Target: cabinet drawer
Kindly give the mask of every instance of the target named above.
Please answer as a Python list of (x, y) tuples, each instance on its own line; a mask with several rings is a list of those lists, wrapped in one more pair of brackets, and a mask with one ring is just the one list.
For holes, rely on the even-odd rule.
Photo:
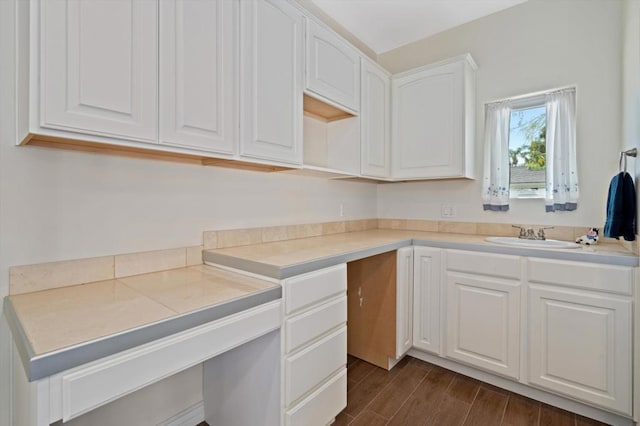
[(328, 336), (293, 356), (287, 358), (285, 362), (285, 406), (288, 406), (318, 385), (333, 373), (346, 365), (346, 325)]
[(450, 271), (457, 271), (519, 280), (521, 276), (521, 268), (520, 257), (516, 256), (483, 253), (451, 250), (447, 250), (446, 257), (446, 269)]
[(529, 258), (528, 263), (528, 282), (556, 285), (595, 290), (628, 295), (632, 295), (634, 269), (629, 267), (588, 263)]
[(285, 336), (286, 354), (337, 326), (346, 323), (347, 317), (347, 298), (344, 296), (338, 299), (286, 320), (285, 325)]
[(335, 295), (345, 292), (347, 287), (347, 279), (346, 264), (341, 264), (336, 266), (293, 277), (284, 281), (283, 285), (285, 297), (285, 313), (290, 314), (301, 309)]
[(338, 373), (318, 390), (302, 401), (294, 408), (286, 412), (285, 419), (286, 426), (325, 426), (338, 414), (346, 407), (347, 379), (346, 367)]

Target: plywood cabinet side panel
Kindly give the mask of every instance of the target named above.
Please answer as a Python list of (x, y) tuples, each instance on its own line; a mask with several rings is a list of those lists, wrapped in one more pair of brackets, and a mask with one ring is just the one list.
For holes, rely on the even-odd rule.
[(392, 251), (352, 262), (347, 264), (348, 300), (348, 315), (347, 319), (348, 341), (347, 350), (349, 354), (384, 368), (389, 369), (388, 361), (389, 357), (395, 357), (396, 345), (396, 279), (397, 273), (396, 252)]

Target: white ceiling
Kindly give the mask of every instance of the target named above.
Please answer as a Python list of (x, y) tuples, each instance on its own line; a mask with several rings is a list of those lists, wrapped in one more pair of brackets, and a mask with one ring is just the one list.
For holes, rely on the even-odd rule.
[(378, 54), (382, 53), (448, 29), (521, 3), (528, 0), (311, 0), (315, 4)]

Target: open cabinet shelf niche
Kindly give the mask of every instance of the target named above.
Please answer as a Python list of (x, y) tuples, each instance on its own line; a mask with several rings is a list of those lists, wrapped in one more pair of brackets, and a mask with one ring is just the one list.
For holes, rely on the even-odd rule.
[(360, 175), (360, 118), (352, 113), (341, 109), (305, 94), (304, 99), (303, 138), (303, 164), (311, 168), (339, 174)]

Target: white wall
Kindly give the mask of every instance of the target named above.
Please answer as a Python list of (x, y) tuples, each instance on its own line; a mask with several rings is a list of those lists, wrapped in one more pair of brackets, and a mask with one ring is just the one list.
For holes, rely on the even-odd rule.
[[(337, 181), (207, 167), (28, 147), (15, 147), (14, 83), (13, 2), (2, 0), (0, 4), (0, 128), (0, 299), (8, 293), (8, 266), (202, 244), (202, 231), (216, 229), (368, 218), (376, 217), (376, 187), (372, 184)], [(9, 359), (6, 328), (0, 327), (0, 425), (9, 425), (10, 383), (6, 364)], [(201, 383), (195, 381), (192, 387), (195, 392), (201, 392)], [(344, 204), (345, 217), (339, 217), (339, 204)], [(142, 405), (136, 408), (143, 412), (153, 408)], [(111, 424), (118, 424), (118, 419), (110, 417)], [(154, 403), (152, 394), (147, 400)], [(185, 407), (175, 407), (178, 412)]]
[[(640, 150), (640, 0), (625, 0), (625, 7), (623, 12), (624, 20), (623, 63), (623, 127), (623, 149), (629, 149), (635, 147)], [(639, 159), (629, 159), (629, 170), (635, 172), (637, 197), (640, 201), (640, 185), (638, 185), (640, 174)], [(640, 203), (638, 203), (637, 217), (640, 217)]]
[(577, 85), (578, 112), (577, 123), (579, 177), (581, 184), (581, 197), (578, 210), (574, 212), (545, 213), (543, 200), (517, 200), (512, 202), (509, 213), (483, 212), (481, 204), (481, 176), (475, 181), (438, 181), (378, 186), (378, 212), (380, 217), (395, 218), (440, 219), (441, 204), (448, 203), (457, 206), (457, 216), (454, 220), (484, 222), (602, 226), (604, 222), (606, 197), (610, 179), (616, 171), (621, 137), (621, 46), (622, 0), (531, 0), (522, 4), (453, 29), (380, 55), (378, 61), (393, 73), (402, 71), (464, 53), (470, 52), (478, 64), (476, 116), (476, 170), (482, 171), (484, 103), (504, 98), (573, 84)]

